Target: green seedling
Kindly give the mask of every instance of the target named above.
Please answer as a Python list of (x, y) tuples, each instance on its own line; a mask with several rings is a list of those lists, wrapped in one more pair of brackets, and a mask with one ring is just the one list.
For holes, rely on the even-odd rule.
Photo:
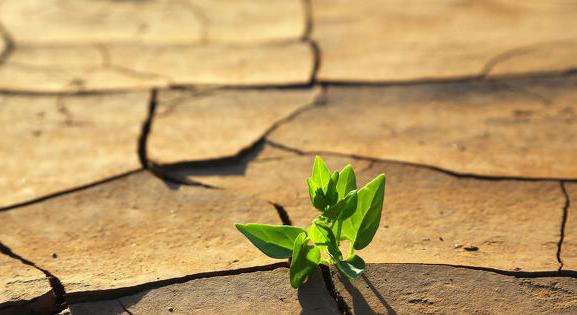
[[(384, 174), (380, 174), (362, 188), (357, 189), (355, 173), (351, 165), (347, 165), (340, 171), (330, 172), (325, 163), (320, 157), (316, 155), (314, 163), (312, 176), (308, 178), (307, 182), (311, 203), (320, 213), (306, 230), (298, 227), (261, 224), (235, 224), (236, 228), (253, 244), (267, 256), (278, 259), (284, 259), (291, 258), (290, 273), (290, 280), (292, 287), (297, 288), (320, 263), (327, 266), (334, 264), (343, 274), (352, 279), (358, 278), (365, 269), (365, 262), (354, 252), (364, 248), (371, 242), (378, 228), (380, 222), (384, 196), (385, 180)], [(344, 247), (348, 243), (347, 256), (343, 255), (340, 247)]]

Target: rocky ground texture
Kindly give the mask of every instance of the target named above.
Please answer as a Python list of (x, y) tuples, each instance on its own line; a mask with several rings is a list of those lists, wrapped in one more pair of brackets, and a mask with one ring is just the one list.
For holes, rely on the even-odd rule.
[[(244, 0), (153, 0), (149, 1), (39, 0), (1, 0), (0, 15), (0, 314), (181, 314), (240, 313), (244, 314), (505, 313), (577, 313), (577, 18), (577, 1), (446, 1)], [(307, 225), (316, 214), (310, 204), (305, 182), (317, 153), (334, 169), (352, 163), (361, 185), (382, 171), (388, 176), (382, 221), (374, 241), (361, 253), (369, 265), (361, 279), (349, 281), (332, 268), (320, 268), (296, 291), (289, 286), (287, 261), (273, 260), (261, 254), (232, 225), (237, 222)]]

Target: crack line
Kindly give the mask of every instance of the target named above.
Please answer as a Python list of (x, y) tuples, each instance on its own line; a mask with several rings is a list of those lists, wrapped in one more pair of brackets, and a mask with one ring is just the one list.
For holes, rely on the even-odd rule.
[(533, 51), (538, 44), (534, 44), (529, 46), (516, 48), (508, 50), (493, 57), (484, 65), (479, 75), (479, 79), (487, 79), (494, 68), (498, 64), (522, 55), (527, 54)]
[(565, 230), (568, 216), (568, 212), (570, 207), (570, 198), (568, 193), (566, 189), (565, 181), (560, 181), (560, 188), (565, 198), (565, 204), (563, 210), (562, 219), (560, 229), (560, 235), (559, 240), (557, 246), (558, 247), (557, 252), (557, 258), (559, 265), (558, 271), (561, 273), (564, 265), (562, 259), (562, 248), (565, 236)]
[(275, 122), (254, 142), (243, 148), (234, 155), (210, 159), (162, 164), (147, 160), (147, 164), (151, 172), (156, 176), (162, 179), (181, 184), (190, 185), (197, 185), (209, 188), (216, 188), (216, 187), (195, 181), (179, 179), (169, 175), (170, 170), (181, 167), (205, 167), (231, 165), (245, 162), (253, 159), (261, 148), (269, 135), (283, 125), (292, 121), (302, 114), (317, 107), (326, 105), (326, 90), (323, 86), (319, 86), (319, 92), (311, 103), (302, 106), (295, 110), (291, 113)]
[(83, 185), (60, 191), (22, 202), (3, 207), (0, 207), (0, 211), (6, 211), (21, 207), (30, 205), (34, 204), (55, 198), (60, 196), (79, 191), (88, 189), (96, 186), (102, 184), (122, 178), (142, 171), (142, 169), (136, 169), (138, 170), (133, 170), (100, 180)]
[(266, 201), (268, 202), (275, 207), (281, 220), (284, 226), (285, 225), (292, 225), (292, 221), (289, 216), (287, 211), (285, 209), (281, 204), (270, 201)]
[(66, 293), (64, 287), (59, 279), (53, 274), (47, 270), (40, 267), (31, 261), (15, 253), (7, 246), (0, 242), (0, 253), (19, 261), (24, 264), (32, 267), (43, 273), (47, 279), (53, 292), (55, 296), (56, 301), (56, 305), (59, 309), (57, 311), (58, 313), (67, 307)]
[[(12, 54), (15, 48), (15, 44), (13, 38), (3, 24), (3, 23), (0, 22), (0, 41), (4, 41), (5, 46), (3, 51), (1, 52), (0, 53), (0, 66), (4, 64), (6, 61)], [(1, 3), (0, 1), (0, 6), (4, 6), (4, 1), (3, 0)]]
[(157, 105), (158, 97), (158, 89), (151, 89), (147, 116), (142, 126), (141, 133), (138, 139), (138, 144), (137, 149), (138, 155), (141, 165), (143, 169), (148, 169), (150, 165), (148, 158), (147, 151), (147, 145), (149, 136), (152, 126), (153, 119), (155, 115)]
[(370, 161), (412, 166), (424, 168), (443, 173), (447, 175), (459, 178), (485, 180), (500, 181), (511, 180), (532, 182), (547, 181), (559, 181), (572, 182), (577, 181), (577, 178), (531, 178), (508, 176), (504, 176), (482, 175), (470, 173), (460, 173), (448, 170), (440, 167), (412, 162), (370, 157), (361, 155), (319, 150), (311, 151), (302, 150), (276, 142), (269, 139), (265, 139), (265, 142), (275, 148), (299, 155), (327, 155)]
[(314, 25), (313, 8), (312, 0), (302, 0), (305, 27), (301, 41), (305, 42), (309, 44), (312, 52), (313, 58), (313, 66), (311, 72), (311, 76), (309, 80), (309, 84), (313, 85), (317, 82), (317, 78), (321, 63), (321, 51), (317, 42), (312, 38), (312, 34), (314, 29)]
[(92, 302), (96, 301), (117, 299), (126, 296), (132, 295), (137, 293), (170, 285), (184, 283), (192, 280), (216, 277), (237, 275), (262, 271), (270, 271), (282, 268), (289, 268), (288, 262), (284, 261), (267, 265), (241, 268), (237, 269), (206, 272), (198, 273), (181, 277), (167, 279), (150, 282), (128, 287), (91, 291), (74, 292), (67, 294), (67, 298), (69, 305), (84, 302)]
[(326, 266), (321, 264), (319, 265), (323, 279), (325, 283), (326, 288), (329, 294), (334, 300), (341, 314), (346, 315), (352, 314), (351, 308), (342, 297), (338, 292), (334, 283), (331, 273), (330, 268)]
[(126, 307), (120, 300), (116, 300), (125, 312), (130, 315), (135, 315), (130, 311), (126, 308)]
[(199, 34), (200, 35), (199, 42), (201, 44), (205, 44), (209, 43), (209, 39), (210, 27), (211, 22), (208, 16), (205, 12), (201, 5), (192, 2), (187, 0), (184, 1), (185, 6), (187, 6), (192, 9), (193, 14), (194, 14), (200, 23), (200, 27)]
[(472, 266), (462, 265), (448, 264), (414, 263), (381, 263), (387, 265), (410, 265), (433, 266), (446, 266), (456, 268), (466, 269), (489, 272), (502, 275), (515, 277), (516, 278), (547, 278), (556, 277), (577, 278), (577, 271), (570, 270), (566, 270), (538, 271), (522, 271), (504, 270), (488, 267)]
[(524, 94), (530, 98), (533, 98), (544, 105), (544, 106), (548, 106), (553, 105), (552, 101), (546, 97), (538, 93), (532, 91), (524, 87), (518, 86), (505, 81), (501, 82), (500, 81), (500, 85), (508, 89), (513, 92), (518, 92)]
[(577, 68), (569, 68), (559, 71), (542, 71), (523, 74), (507, 75), (492, 77), (486, 79), (478, 75), (470, 75), (457, 77), (435, 78), (428, 78), (403, 80), (373, 81), (357, 81), (316, 79), (316, 83), (334, 86), (366, 87), (373, 86), (381, 87), (412, 86), (436, 84), (442, 84), (459, 83), (463, 84), (467, 83), (484, 82), (499, 82), (512, 80), (531, 79), (564, 78), (574, 76), (577, 72)]
[[(560, 44), (566, 44), (570, 41), (557, 40), (555, 41), (548, 41), (538, 42), (524, 46), (510, 49), (503, 52), (491, 58), (484, 66), (479, 75), (479, 79), (483, 80), (490, 78), (491, 73), (498, 64), (508, 61), (517, 57), (529, 54), (540, 49), (544, 46), (550, 45), (554, 46)], [(527, 72), (526, 76), (531, 76), (531, 74)], [(546, 73), (550, 73), (550, 71), (546, 71)], [(558, 72), (557, 70), (552, 72)], [(506, 76), (507, 74), (503, 74)], [(508, 74), (510, 76), (512, 74)]]

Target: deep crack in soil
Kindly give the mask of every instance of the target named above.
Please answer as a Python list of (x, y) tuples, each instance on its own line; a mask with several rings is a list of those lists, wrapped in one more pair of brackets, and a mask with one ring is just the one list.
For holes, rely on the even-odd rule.
[(274, 270), (280, 268), (289, 268), (288, 262), (280, 262), (268, 265), (249, 267), (237, 269), (217, 271), (212, 272), (198, 273), (181, 277), (168, 279), (145, 283), (134, 286), (104, 290), (77, 292), (72, 293), (67, 295), (68, 304), (73, 304), (85, 302), (90, 302), (115, 299), (125, 296), (132, 295), (144, 291), (162, 287), (174, 284), (184, 283), (191, 280), (223, 276), (237, 275), (245, 273)]
[(63, 310), (67, 307), (66, 293), (64, 287), (61, 282), (57, 277), (47, 270), (40, 267), (31, 261), (13, 252), (11, 249), (0, 242), (0, 253), (17, 260), (24, 264), (32, 267), (43, 273), (46, 277), (49, 283), (51, 288), (54, 295), (54, 307), (57, 309), (46, 309), (46, 314), (57, 313)]
[(15, 47), (14, 42), (11, 36), (2, 23), (0, 21), (0, 40), (3, 40), (5, 44), (4, 50), (0, 52), (0, 66), (9, 58), (13, 51)]
[(140, 136), (138, 142), (138, 154), (140, 162), (143, 168), (146, 169), (150, 167), (149, 163), (146, 149), (150, 131), (152, 126), (154, 116), (156, 111), (158, 90), (153, 88), (150, 93), (150, 97), (147, 117), (143, 124)]
[(557, 255), (557, 259), (559, 263), (559, 270), (558, 268), (559, 273), (565, 272), (562, 270), (564, 265), (562, 259), (562, 248), (565, 236), (565, 231), (570, 205), (570, 198), (568, 193), (566, 189), (565, 182), (561, 180), (560, 184), (560, 188), (565, 198), (565, 204), (563, 208), (563, 212), (562, 219), (560, 227), (560, 235), (558, 245)]
[(425, 164), (396, 160), (392, 160), (370, 157), (361, 155), (349, 154), (327, 151), (305, 151), (266, 139), (266, 143), (275, 148), (299, 155), (308, 155), (312, 156), (317, 155), (325, 155), (349, 158), (362, 160), (398, 164), (425, 168), (443, 173), (458, 178), (468, 178), (472, 179), (497, 181), (506, 180), (512, 180), (533, 182), (542, 181), (554, 181), (577, 182), (577, 178), (543, 178), (504, 176), (498, 176), (482, 175), (470, 173), (464, 173), (456, 172), (435, 166)]
[(23, 202), (14, 204), (4, 207), (0, 207), (0, 211), (6, 211), (25, 206), (31, 205), (61, 196), (71, 193), (84, 190), (93, 187), (113, 181), (136, 173), (141, 171), (143, 169), (137, 169), (123, 173), (106, 178), (87, 184), (67, 189), (61, 191), (46, 195), (33, 199)]
[(305, 29), (301, 40), (308, 43), (311, 48), (313, 56), (313, 66), (309, 83), (311, 86), (317, 83), (317, 77), (320, 67), (322, 59), (322, 56), (320, 48), (317, 42), (312, 38), (312, 34), (314, 29), (313, 6), (312, 0), (302, 0), (304, 10), (305, 22)]
[(348, 315), (352, 314), (351, 308), (346, 302), (340, 295), (337, 290), (332, 279), (330, 268), (323, 265), (319, 265), (327, 290), (330, 295), (334, 300), (338, 307), (340, 312), (344, 315)]
[[(326, 90), (323, 86), (319, 86), (319, 91), (314, 100), (310, 103), (302, 106), (286, 116), (273, 123), (261, 136), (248, 146), (241, 149), (234, 155), (204, 160), (199, 160), (187, 162), (166, 164), (158, 164), (149, 160), (146, 151), (146, 145), (154, 119), (155, 113), (151, 110), (151, 116), (148, 124), (147, 129), (143, 130), (140, 149), (139, 149), (141, 160), (154, 175), (162, 179), (175, 183), (187, 185), (202, 186), (208, 188), (219, 188), (199, 182), (175, 178), (169, 175), (167, 171), (174, 168), (185, 167), (192, 167), (196, 168), (234, 165), (240, 163), (250, 162), (254, 158), (264, 145), (268, 136), (281, 126), (292, 121), (302, 114), (317, 107), (326, 105)], [(154, 101), (154, 106), (156, 106), (156, 101)]]

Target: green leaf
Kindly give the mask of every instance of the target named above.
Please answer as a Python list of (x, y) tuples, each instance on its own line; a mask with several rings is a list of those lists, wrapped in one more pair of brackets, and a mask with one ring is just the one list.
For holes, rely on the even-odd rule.
[(347, 194), (344, 200), (344, 205), (340, 212), (338, 219), (343, 221), (351, 216), (355, 213), (358, 203), (358, 194), (356, 190), (353, 190)]
[(336, 241), (335, 237), (333, 233), (329, 227), (321, 223), (313, 222), (308, 231), (308, 235), (310, 239), (314, 244), (322, 246), (326, 246), (332, 243), (336, 245)]
[[(347, 194), (344, 200), (341, 201), (334, 207), (339, 208), (334, 210), (338, 215), (332, 228), (333, 232), (338, 240), (348, 239), (342, 234), (344, 223), (348, 218), (354, 214), (356, 210), (358, 201), (357, 192), (355, 189)], [(327, 214), (330, 210), (324, 213)]]
[(280, 259), (289, 258), (292, 253), (295, 240), (299, 234), (305, 232), (302, 228), (291, 226), (284, 226), (261, 224), (235, 224), (236, 228), (249, 239), (249, 241), (265, 254), (270, 257)]
[(354, 256), (350, 257), (345, 261), (336, 261), (336, 265), (339, 270), (349, 278), (353, 279), (357, 279), (362, 273), (365, 269), (365, 263), (361, 257), (357, 255), (352, 255)]
[(337, 204), (329, 208), (323, 215), (324, 215), (331, 219), (336, 219), (343, 220), (351, 216), (354, 212), (357, 206), (357, 192), (353, 190), (346, 195), (343, 199), (339, 200)]
[(312, 179), (310, 176), (306, 181), (307, 183), (309, 194), (311, 202), (313, 202), (314, 204), (315, 195), (319, 187)]
[(319, 157), (321, 156), (316, 156), (315, 159), (313, 169), (313, 173), (311, 177), (312, 181), (326, 193), (331, 176), (330, 172), (324, 161)]
[(333, 260), (336, 261), (342, 260), (342, 254), (339, 248), (337, 243), (336, 238), (332, 230), (327, 226), (321, 223), (314, 222), (311, 226), (308, 233), (311, 240), (316, 245), (323, 249), (326, 249)]
[(357, 191), (357, 206), (356, 210), (352, 216), (343, 222), (341, 234), (341, 239), (348, 239), (353, 245), (354, 249), (360, 250), (367, 246), (371, 241), (377, 231), (380, 221), (384, 197), (385, 175), (381, 174), (374, 179), (362, 188)]
[(328, 205), (325, 197), (321, 187), (318, 186), (312, 179), (313, 178), (308, 178), (307, 180), (307, 184), (309, 189), (309, 193), (311, 201), (314, 207), (320, 211), (324, 211)]
[(308, 245), (308, 238), (304, 232), (297, 236), (294, 243), (294, 247), (292, 253), (292, 257), (290, 269), (290, 280), (292, 288), (298, 288), (300, 285), (307, 277), (310, 273), (320, 262), (321, 257), (319, 247)]
[(358, 250), (362, 249), (368, 245), (372, 240), (378, 229), (380, 222), (384, 198), (385, 176), (381, 174), (369, 183), (358, 192), (358, 201), (357, 208), (364, 210), (365, 214), (358, 230), (356, 238), (353, 247)]
[(352, 167), (349, 163), (340, 172), (338, 180), (336, 189), (338, 193), (338, 199), (341, 200), (351, 191), (356, 190), (356, 177)]
[(358, 256), (354, 255), (348, 259), (344, 261), (343, 256), (337, 244), (335, 236), (330, 228), (324, 224), (313, 223), (309, 229), (309, 234), (310, 240), (314, 242), (320, 248), (326, 248), (329, 255), (335, 263), (338, 269), (346, 275), (347, 277), (355, 279), (359, 277), (362, 272), (364, 271), (365, 265), (364, 261)]
[(325, 197), (326, 195), (327, 204), (331, 206), (336, 204), (339, 199), (339, 196), (337, 190), (337, 184), (339, 176), (339, 172), (335, 171), (331, 176), (327, 187)]

